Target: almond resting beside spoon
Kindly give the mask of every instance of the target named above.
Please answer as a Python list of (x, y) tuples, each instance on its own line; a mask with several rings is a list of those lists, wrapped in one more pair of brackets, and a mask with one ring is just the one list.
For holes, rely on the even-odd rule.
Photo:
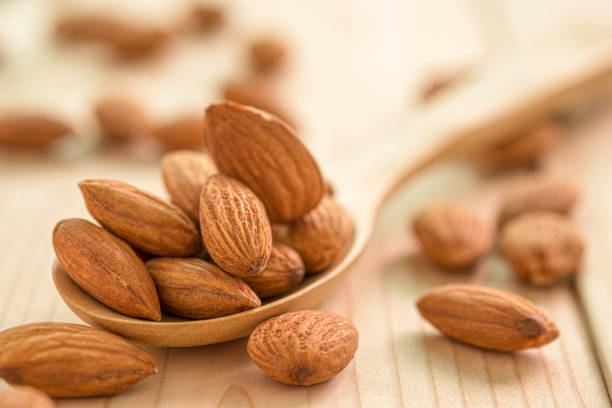
[(224, 317), (202, 320), (189, 320), (166, 315), (158, 322), (128, 317), (112, 310), (90, 296), (77, 286), (56, 261), (53, 266), (53, 279), (60, 295), (73, 312), (90, 324), (149, 345), (171, 347), (183, 347), (213, 344), (247, 336), (261, 322), (284, 312), (313, 308), (324, 300), (337, 287), (363, 251), (371, 235), (379, 207), (401, 183), (427, 165), (442, 158), (495, 140), (554, 114), (581, 107), (612, 82), (612, 41), (579, 48), (574, 44), (552, 50), (520, 56), (485, 67), (460, 85), (418, 111), (414, 112), (363, 149), (348, 155), (351, 160), (327, 164), (328, 174), (337, 187), (339, 200), (345, 205), (353, 217), (354, 235), (350, 247), (342, 259), (322, 273), (308, 277), (293, 291), (279, 298), (273, 299), (254, 309)]

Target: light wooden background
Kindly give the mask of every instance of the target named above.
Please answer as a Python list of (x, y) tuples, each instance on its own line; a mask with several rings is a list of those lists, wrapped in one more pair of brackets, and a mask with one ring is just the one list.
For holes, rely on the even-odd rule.
[[(492, 218), (500, 196), (521, 174), (485, 179), (464, 163), (445, 163), (423, 172), (392, 198), (383, 210), (372, 242), (341, 288), (320, 307), (352, 318), (360, 333), (360, 346), (354, 361), (332, 381), (307, 388), (285, 386), (266, 377), (249, 361), (244, 340), (193, 349), (152, 349), (161, 371), (116, 398), (60, 401), (60, 407), (290, 407), (294, 406), (435, 407), (597, 407), (610, 405), (601, 371), (608, 375), (612, 356), (607, 318), (611, 314), (609, 273), (612, 218), (607, 215), (612, 203), (610, 194), (612, 110), (607, 110), (571, 130), (563, 142), (547, 159), (545, 168), (577, 179), (585, 193), (575, 216), (589, 243), (579, 288), (585, 307), (583, 311), (572, 287), (538, 291), (516, 284), (503, 261), (493, 253), (472, 274), (443, 274), (422, 258), (407, 225), (411, 215), (430, 200), (449, 198), (470, 202)], [(8, 61), (0, 70), (0, 110), (34, 106), (66, 116), (85, 136), (91, 134), (90, 102), (100, 93), (121, 85), (143, 96), (153, 113), (163, 119), (183, 110), (198, 109), (214, 99), (219, 81), (244, 73), (240, 47), (254, 33), (276, 28), (294, 43), (291, 72), (285, 77), (285, 101), (298, 118), (302, 135), (325, 167), (359, 144), (376, 143), (378, 131), (410, 108), (420, 81), (432, 67), (452, 67), (539, 41), (548, 41), (561, 33), (600, 37), (612, 19), (612, 4), (606, 1), (510, 1), (504, 2), (441, 0), (429, 2), (373, 1), (238, 1), (228, 2), (232, 16), (227, 31), (212, 39), (187, 39), (173, 46), (164, 59), (152, 65), (119, 69), (91, 49), (60, 49), (48, 40), (49, 16), (72, 3), (6, 0), (0, 2), (0, 46)], [(56, 293), (49, 275), (52, 261), (51, 230), (59, 218), (87, 216), (75, 183), (86, 177), (115, 177), (163, 195), (156, 162), (121, 154), (84, 155), (64, 160), (0, 153), (0, 330), (24, 323), (47, 320), (78, 322)], [(446, 340), (418, 316), (413, 301), (428, 288), (454, 281), (475, 282), (510, 289), (530, 298), (553, 316), (563, 333), (557, 341), (541, 349), (510, 354), (486, 352)], [(127, 7), (149, 6), (139, 17), (154, 19), (181, 14), (175, 2), (133, 1)], [(498, 13), (496, 21), (475, 18)], [(106, 8), (127, 2), (106, 2)]]

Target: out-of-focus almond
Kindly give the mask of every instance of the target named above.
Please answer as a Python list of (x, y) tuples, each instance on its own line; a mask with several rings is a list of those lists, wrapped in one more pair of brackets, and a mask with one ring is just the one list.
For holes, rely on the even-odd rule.
[(62, 323), (35, 323), (16, 327), (0, 332), (0, 376), (12, 384), (22, 384), (29, 385), (55, 398), (74, 397), (105, 396), (118, 394), (144, 378), (156, 373), (156, 363), (153, 357), (143, 349), (117, 336), (104, 331), (81, 325)]
[(225, 99), (244, 105), (247, 105), (270, 113), (280, 118), (289, 124), (294, 125), (293, 121), (281, 104), (274, 85), (265, 80), (254, 78), (245, 80), (228, 82), (223, 89), (223, 95)]
[(248, 353), (258, 367), (268, 375), (280, 382), (296, 385), (311, 385), (325, 381), (335, 376), (350, 363), (358, 347), (358, 332), (351, 321), (334, 313), (314, 310), (307, 310), (283, 314), (259, 324), (251, 334), (247, 344)]
[(413, 229), (428, 257), (443, 267), (460, 269), (468, 267), (474, 264), (491, 248), (493, 239), (491, 230), (481, 218), (473, 211), (461, 205), (447, 203), (433, 204), (421, 212), (413, 221)]
[(205, 125), (210, 153), (219, 171), (241, 181), (254, 191), (264, 204), (271, 220), (275, 222), (287, 222), (297, 219), (315, 207), (319, 203), (324, 192), (324, 184), (317, 164), (309, 152), (296, 136), (291, 128), (279, 119), (262, 111), (227, 101), (209, 106), (206, 112)]
[(131, 316), (157, 320), (161, 319), (160, 306), (154, 283), (142, 262), (127, 243), (101, 228), (83, 219), (69, 219), (58, 222), (53, 232), (53, 245), (60, 264), (77, 285), (96, 299), (118, 312)]
[(567, 214), (574, 205), (578, 197), (578, 189), (575, 184), (567, 180), (548, 177), (536, 177), (527, 181), (514, 191), (509, 194), (503, 203), (498, 220), (499, 225), (501, 226), (514, 217), (530, 212), (539, 211), (550, 211), (562, 214)]
[(584, 249), (583, 239), (573, 224), (564, 216), (551, 212), (532, 212), (514, 218), (505, 225), (502, 231), (501, 242), (501, 248), (505, 257), (509, 262), (519, 278), (533, 285), (544, 286), (553, 285), (575, 273), (580, 263)]
[(109, 16), (89, 15), (76, 15), (62, 18), (57, 24), (56, 33), (62, 40), (79, 41), (89, 41), (112, 42), (119, 36), (124, 29), (124, 24)]
[(160, 52), (168, 41), (170, 37), (170, 33), (162, 29), (154, 28), (138, 27), (125, 26), (112, 40), (112, 44), (117, 57), (123, 60), (135, 60), (149, 57)]
[(29, 386), (14, 386), (16, 387), (4, 389), (0, 388), (0, 408), (53, 408), (56, 406), (50, 398), (45, 394)]
[(418, 300), (417, 306), (422, 316), (449, 337), (475, 346), (498, 351), (510, 351), (542, 346), (554, 340), (560, 334), (557, 328), (547, 315), (526, 299), (508, 292), (474, 285), (450, 284), (431, 290)]
[(241, 278), (261, 274), (266, 267), (272, 248), (272, 236), (270, 224), (263, 205), (259, 198), (246, 186), (233, 178), (220, 174), (210, 176), (202, 191), (200, 209), (200, 222), (203, 241), (208, 251), (215, 263), (228, 273)]
[(218, 172), (216, 167), (208, 155), (199, 152), (189, 151), (177, 151), (168, 153), (162, 158), (161, 166), (164, 183), (173, 203), (185, 212), (194, 222), (199, 223), (199, 214), (200, 198), (203, 187), (208, 177)]
[(5, 147), (13, 149), (34, 150), (42, 150), (58, 139), (72, 133), (72, 129), (67, 125), (55, 119), (40, 115), (17, 115), (13, 116), (4, 116), (0, 117), (0, 147)]
[(261, 305), (261, 301), (245, 282), (226, 273), (216, 266), (200, 259), (192, 258), (157, 258), (148, 261), (146, 265), (156, 283), (163, 309), (178, 316), (195, 319), (202, 319), (220, 317), (238, 313), (255, 308)]
[(156, 128), (153, 134), (156, 139), (160, 141), (167, 150), (202, 150), (205, 145), (205, 139), (203, 121), (202, 115), (186, 115)]
[(324, 196), (318, 206), (300, 218), (292, 224), (285, 242), (299, 253), (305, 265), (307, 274), (318, 273), (330, 266), (341, 257), (348, 247), (352, 238), (353, 230), (352, 222), (346, 209), (330, 196)]
[(190, 256), (199, 253), (201, 249), (201, 241), (199, 232), (196, 225), (180, 208), (164, 201), (155, 195), (120, 181), (103, 179), (82, 180), (79, 185), (87, 207), (91, 215), (107, 229), (127, 241), (133, 246), (151, 254), (162, 256)]
[(287, 51), (286, 46), (277, 39), (271, 38), (261, 38), (256, 40), (251, 44), (249, 49), (251, 62), (256, 71), (263, 73), (269, 73), (278, 70), (283, 64), (286, 58)]
[(100, 101), (95, 108), (95, 113), (102, 135), (107, 139), (121, 142), (148, 136), (151, 132), (151, 125), (148, 117), (140, 105), (134, 101), (130, 99), (122, 97), (112, 97)]
[(249, 277), (243, 279), (260, 298), (265, 299), (283, 294), (295, 288), (301, 282), (304, 277), (305, 270), (304, 265), (298, 253), (294, 250), (286, 245), (274, 243), (272, 250), (266, 269), (260, 275)]
[(192, 8), (192, 18), (195, 28), (205, 33), (209, 33), (217, 30), (222, 27), (224, 20), (224, 15), (223, 10), (220, 5), (208, 4), (194, 4)]

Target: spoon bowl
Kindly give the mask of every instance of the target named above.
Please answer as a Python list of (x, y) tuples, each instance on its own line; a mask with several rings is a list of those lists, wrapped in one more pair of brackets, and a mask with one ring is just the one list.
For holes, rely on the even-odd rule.
[(586, 46), (570, 40), (566, 45), (515, 56), (482, 67), (463, 83), (431, 103), (415, 111), (359, 152), (347, 155), (347, 161), (325, 165), (339, 190), (339, 199), (352, 214), (354, 229), (352, 244), (342, 259), (322, 273), (308, 277), (292, 292), (264, 303), (261, 307), (225, 317), (203, 320), (188, 320), (165, 315), (159, 323), (126, 316), (112, 310), (88, 295), (75, 284), (56, 261), (53, 266), (53, 278), (59, 294), (74, 313), (90, 324), (149, 345), (169, 347), (186, 347), (213, 344), (247, 336), (260, 322), (284, 312), (312, 308), (318, 305), (338, 286), (364, 250), (371, 234), (379, 207), (396, 187), (427, 165), (439, 159), (489, 143), (553, 114), (582, 110), (612, 84), (612, 41)]

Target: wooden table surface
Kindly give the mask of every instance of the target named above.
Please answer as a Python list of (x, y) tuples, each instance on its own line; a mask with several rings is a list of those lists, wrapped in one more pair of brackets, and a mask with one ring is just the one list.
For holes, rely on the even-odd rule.
[[(256, 368), (245, 351), (245, 340), (189, 349), (150, 348), (161, 370), (117, 397), (58, 401), (59, 407), (299, 407), (303, 406), (376, 407), (602, 407), (611, 405), (604, 379), (612, 380), (612, 330), (606, 322), (612, 311), (609, 247), (612, 243), (610, 176), (612, 172), (612, 110), (606, 109), (576, 125), (545, 160), (544, 169), (576, 179), (584, 193), (574, 217), (588, 241), (585, 263), (575, 286), (540, 290), (518, 284), (497, 252), (490, 255), (470, 274), (451, 274), (440, 271), (424, 259), (408, 227), (412, 215), (427, 202), (445, 198), (469, 202), (493, 220), (499, 199), (508, 188), (525, 174), (515, 173), (483, 178), (468, 163), (448, 161), (429, 168), (407, 183), (383, 208), (372, 241), (343, 284), (320, 308), (345, 315), (354, 321), (360, 333), (360, 346), (354, 360), (340, 375), (325, 383), (306, 388), (289, 386), (272, 381)], [(376, 131), (405, 112), (425, 72), (432, 66), (460, 65), (491, 53), (491, 39), (480, 40), (488, 24), (473, 20), (488, 7), (484, 1), (438, 0), (421, 4), (397, 1), (369, 2), (229, 1), (232, 18), (226, 33), (205, 41), (185, 40), (169, 50), (166, 59), (152, 66), (121, 68), (104, 63), (99, 55), (82, 56), (88, 50), (63, 50), (48, 40), (46, 16), (58, 12), (52, 2), (6, 0), (0, 3), (0, 44), (6, 56), (16, 58), (0, 70), (0, 109), (34, 106), (62, 114), (86, 135), (92, 134), (90, 104), (101, 91), (120, 84), (144, 96), (152, 112), (162, 118), (186, 109), (199, 109), (215, 98), (219, 80), (242, 74), (240, 49), (251, 35), (275, 23), (294, 43), (291, 73), (285, 77), (285, 100), (300, 120), (300, 131), (325, 168), (340, 156), (346, 159), (347, 146), (376, 142)], [(157, 162), (102, 151), (63, 160), (0, 152), (0, 325), (0, 330), (33, 321), (80, 322), (57, 295), (50, 276), (52, 258), (51, 230), (62, 217), (88, 217), (75, 182), (88, 177), (114, 177), (163, 195)], [(513, 353), (486, 352), (445, 339), (419, 316), (414, 306), (415, 299), (427, 289), (449, 282), (472, 282), (508, 289), (530, 298), (552, 316), (561, 329), (560, 339), (540, 349)], [(612, 4), (595, 0), (579, 6), (569, 1), (500, 2), (506, 19), (496, 44), (520, 44), (576, 28), (600, 36), (600, 28), (612, 19)], [(42, 22), (28, 36), (22, 35), (22, 20)], [(148, 18), (154, 19), (174, 8), (160, 2)]]

